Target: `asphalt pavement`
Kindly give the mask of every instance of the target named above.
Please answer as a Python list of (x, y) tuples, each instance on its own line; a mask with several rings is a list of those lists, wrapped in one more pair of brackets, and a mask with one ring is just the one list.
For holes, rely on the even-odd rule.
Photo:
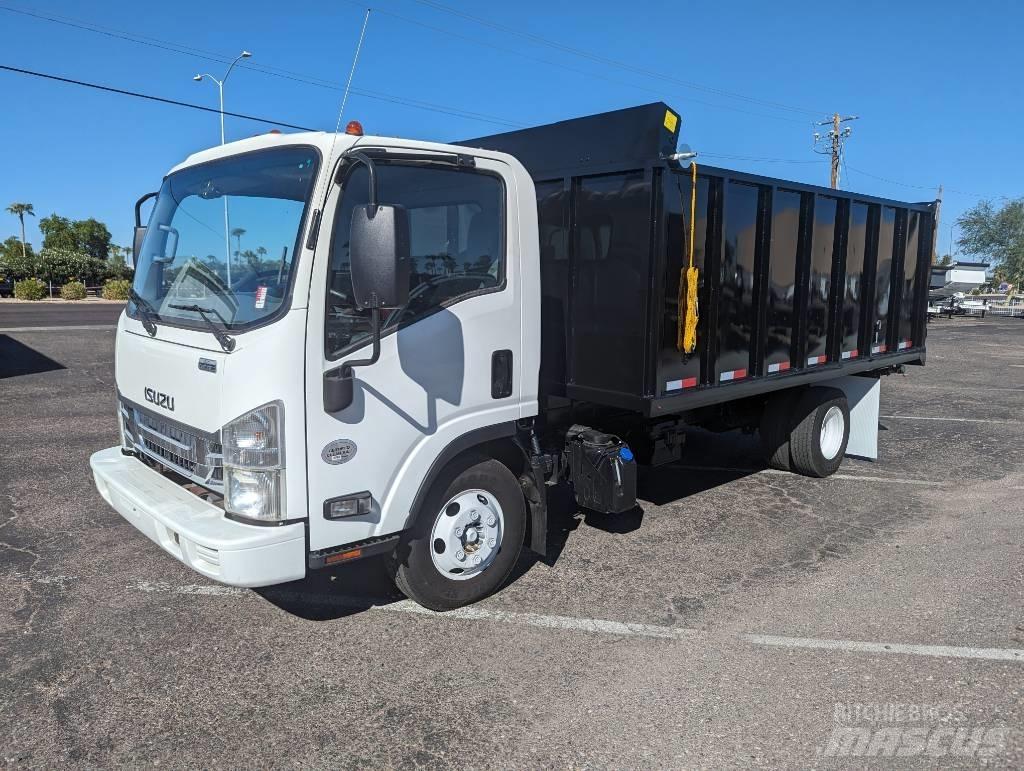
[(88, 470), (89, 453), (116, 443), (112, 329), (0, 332), (0, 763), (12, 767), (157, 765), (176, 767), (637, 767), (1024, 766), (1024, 321), (956, 318), (930, 324), (927, 366), (883, 379), (879, 462), (846, 460), (836, 476), (820, 481), (762, 469), (753, 436), (693, 434), (685, 461), (642, 478), (642, 512), (622, 517), (583, 516), (555, 497), (549, 561), (523, 558), (510, 585), (484, 603), (447, 614), (427, 613), (400, 597), (373, 559), (314, 575), (302, 582), (255, 591), (220, 586), (183, 567), (123, 521), (95, 492)]
[(55, 301), (19, 302), (7, 300), (0, 302), (0, 332), (9, 329), (22, 329), (36, 327), (103, 326), (115, 326), (121, 312), (124, 308), (124, 303), (94, 301), (90, 300), (61, 302)]

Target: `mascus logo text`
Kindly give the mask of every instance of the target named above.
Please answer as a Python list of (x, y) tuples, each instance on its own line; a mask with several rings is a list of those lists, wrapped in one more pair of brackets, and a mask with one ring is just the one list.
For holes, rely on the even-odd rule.
[(172, 396), (158, 392), (151, 388), (145, 388), (145, 400), (159, 407), (165, 408), (169, 411), (174, 411), (174, 399)]

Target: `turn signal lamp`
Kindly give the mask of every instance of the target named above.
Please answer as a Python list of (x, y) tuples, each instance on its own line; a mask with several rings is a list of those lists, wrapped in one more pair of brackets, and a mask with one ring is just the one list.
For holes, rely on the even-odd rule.
[(348, 123), (345, 129), (345, 134), (356, 136), (363, 136), (364, 134), (363, 127), (359, 121), (353, 120)]

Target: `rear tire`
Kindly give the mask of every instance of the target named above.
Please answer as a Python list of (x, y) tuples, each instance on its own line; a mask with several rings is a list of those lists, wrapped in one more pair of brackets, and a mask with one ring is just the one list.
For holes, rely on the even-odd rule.
[(790, 456), (793, 470), (805, 476), (823, 478), (831, 475), (837, 471), (845, 453), (849, 437), (850, 419), (848, 402), (843, 392), (837, 389), (824, 387), (813, 387), (804, 392), (797, 405), (795, 415), (802, 416), (790, 435)]
[(431, 610), (445, 611), (476, 602), (490, 595), (504, 584), (521, 554), (525, 536), (527, 508), (521, 486), (513, 473), (499, 461), (468, 454), (450, 464), (433, 484), (420, 510), (416, 512), (414, 526), (403, 538), (392, 561), (392, 574), (397, 587), (410, 599)]
[(760, 423), (760, 434), (768, 466), (777, 470), (792, 471), (790, 452), (790, 435), (794, 427), (794, 410), (802, 392), (798, 391), (782, 391), (771, 396), (765, 406)]

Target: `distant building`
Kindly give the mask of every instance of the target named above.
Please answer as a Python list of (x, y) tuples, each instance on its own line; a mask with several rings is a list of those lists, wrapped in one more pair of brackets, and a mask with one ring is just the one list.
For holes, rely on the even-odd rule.
[(990, 266), (988, 263), (956, 261), (947, 266), (932, 265), (929, 287), (931, 294), (949, 296), (958, 293), (967, 293), (987, 283), (987, 271)]

